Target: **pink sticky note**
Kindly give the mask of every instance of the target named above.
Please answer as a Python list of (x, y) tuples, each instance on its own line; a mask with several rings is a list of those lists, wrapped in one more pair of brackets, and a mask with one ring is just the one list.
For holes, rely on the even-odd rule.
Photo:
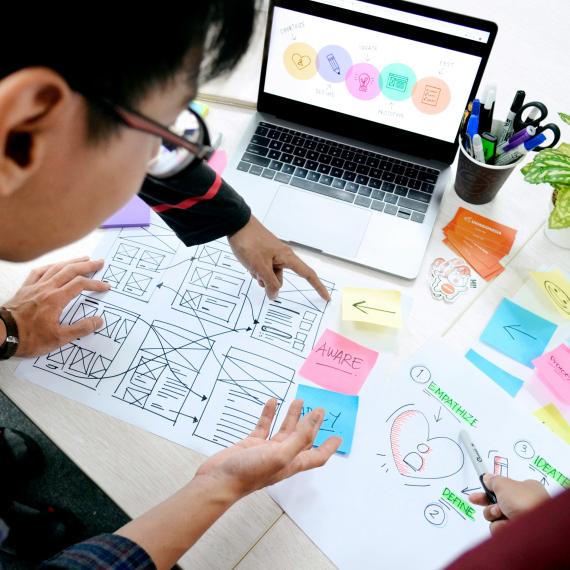
[(217, 149), (212, 155), (209, 160), (208, 164), (217, 174), (222, 175), (227, 165), (227, 155), (225, 151), (221, 149)]
[(563, 403), (570, 405), (570, 348), (563, 343), (555, 349), (542, 355), (533, 361), (539, 378)]
[(378, 353), (352, 341), (341, 335), (327, 329), (320, 338), (299, 371), (300, 375), (329, 390), (352, 395), (358, 394), (378, 358)]

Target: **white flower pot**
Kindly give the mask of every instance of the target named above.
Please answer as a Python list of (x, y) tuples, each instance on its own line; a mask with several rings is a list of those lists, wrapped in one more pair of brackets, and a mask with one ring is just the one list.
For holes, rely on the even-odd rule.
[[(559, 229), (552, 229), (548, 227), (548, 220), (545, 229), (545, 234), (547, 238), (550, 241), (561, 248), (570, 249), (570, 227)], [(549, 203), (549, 212), (553, 212), (552, 211), (554, 207), (551, 200)]]

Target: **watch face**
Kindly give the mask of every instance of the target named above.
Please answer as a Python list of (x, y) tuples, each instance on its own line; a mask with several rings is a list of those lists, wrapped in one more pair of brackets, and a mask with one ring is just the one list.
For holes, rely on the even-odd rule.
[(19, 339), (17, 337), (13, 336), (9, 336), (6, 338), (6, 342), (9, 343), (13, 344), (17, 344), (19, 343)]

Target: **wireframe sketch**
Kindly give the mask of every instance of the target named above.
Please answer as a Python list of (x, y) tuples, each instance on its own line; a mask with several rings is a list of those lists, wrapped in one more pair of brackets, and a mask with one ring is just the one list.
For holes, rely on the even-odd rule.
[(210, 322), (229, 328), (235, 327), (251, 284), (251, 277), (248, 273), (234, 256), (229, 245), (220, 240), (199, 248), (184, 278), (172, 303), (172, 308)]
[[(274, 300), (265, 297), (257, 318), (257, 323), (252, 333), (252, 337), (288, 351), (299, 356), (305, 356), (313, 347), (327, 303), (319, 296), (306, 280), (291, 272), (287, 271), (283, 273), (283, 286), (279, 292), (278, 298)], [(331, 293), (334, 288), (333, 283), (323, 280), (324, 284)]]
[(136, 228), (125, 228), (120, 231), (110, 249), (105, 267), (95, 274), (96, 278), (110, 283), (115, 293), (122, 294), (141, 301), (148, 302), (156, 289), (156, 285), (160, 282), (163, 270), (169, 266), (180, 244), (176, 235), (168, 228), (159, 224), (152, 224), (148, 227)]
[(140, 315), (104, 301), (81, 294), (72, 304), (62, 319), (62, 324), (73, 324), (86, 317), (99, 316), (103, 318), (104, 325), (92, 335), (57, 349), (35, 361), (34, 367), (46, 370), (61, 377), (95, 390), (111, 365), (124, 342), (131, 332)]
[(266, 401), (272, 397), (277, 399), (279, 409), (293, 382), (295, 370), (274, 361), (248, 351), (232, 347), (225, 356), (206, 406), (194, 432), (195, 435), (224, 447), (229, 446), (248, 436), (256, 424)]
[(460, 471), (464, 463), (464, 454), (459, 444), (451, 438), (442, 436), (432, 437), (430, 433), (430, 425), (424, 413), (415, 409), (410, 409), (402, 412), (395, 417), (390, 432), (390, 445), (395, 465), (399, 473), (405, 477), (430, 480), (447, 478), (453, 476)]
[(184, 405), (191, 392), (192, 386), (213, 346), (213, 341), (203, 336), (162, 321), (153, 321), (124, 378), (113, 395), (126, 403), (155, 414), (174, 424), (178, 421)]

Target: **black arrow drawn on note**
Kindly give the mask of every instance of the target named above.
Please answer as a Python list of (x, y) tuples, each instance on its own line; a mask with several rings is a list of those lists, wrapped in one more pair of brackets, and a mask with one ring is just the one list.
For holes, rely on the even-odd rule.
[(516, 325), (509, 325), (503, 326), (503, 328), (511, 338), (513, 340), (515, 340), (515, 337), (513, 333), (511, 333), (511, 329), (513, 332), (517, 332), (535, 340), (537, 340), (536, 337), (532, 336), (532, 335), (518, 328), (522, 326), (519, 324)]
[(205, 401), (207, 398), (207, 396), (206, 395), (202, 395), (190, 389), (190, 392), (199, 397), (200, 399), (201, 397), (201, 401)]
[(470, 489), (467, 485), (465, 488), (463, 488), (461, 492), (464, 494), (468, 495), (472, 492), (481, 489), (481, 487), (471, 488)]
[(392, 314), (396, 314), (395, 311), (391, 311), (363, 305), (367, 302), (364, 300), (361, 301), (353, 304), (352, 306), (365, 314), (369, 314), (368, 313), (365, 309), (375, 311), (383, 312)]
[(436, 423), (440, 421), (441, 421), (441, 414), (442, 408), (440, 407), (438, 411), (437, 417), (435, 414), (434, 416), (434, 420), (435, 418)]

